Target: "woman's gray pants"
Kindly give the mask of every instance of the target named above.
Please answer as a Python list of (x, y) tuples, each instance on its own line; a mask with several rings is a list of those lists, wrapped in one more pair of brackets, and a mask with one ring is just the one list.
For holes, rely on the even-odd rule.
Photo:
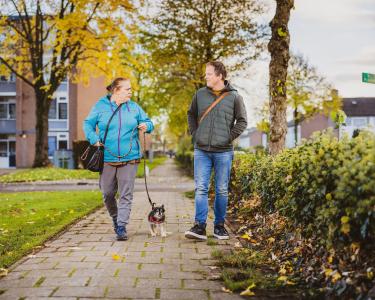
[[(117, 167), (105, 164), (99, 180), (99, 186), (103, 195), (103, 199), (110, 216), (113, 217), (117, 216), (117, 222), (118, 226), (126, 226), (128, 223), (130, 215), (133, 196), (134, 183), (138, 167), (138, 164), (129, 164)], [(116, 193), (119, 192), (119, 200), (117, 205), (116, 198)]]

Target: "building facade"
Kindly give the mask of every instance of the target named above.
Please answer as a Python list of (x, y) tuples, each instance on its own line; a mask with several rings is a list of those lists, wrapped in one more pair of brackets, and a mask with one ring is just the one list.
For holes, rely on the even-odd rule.
[[(22, 168), (31, 167), (34, 161), (35, 149), (35, 131), (36, 118), (35, 109), (36, 101), (33, 89), (24, 82), (14, 76), (7, 77), (1, 76), (0, 79), (0, 168)], [(67, 81), (62, 82), (55, 94), (51, 104), (49, 114), (48, 153), (51, 160), (55, 150), (72, 149), (73, 141), (85, 139), (81, 124), (96, 101), (106, 92), (103, 78), (92, 78), (88, 86)]]

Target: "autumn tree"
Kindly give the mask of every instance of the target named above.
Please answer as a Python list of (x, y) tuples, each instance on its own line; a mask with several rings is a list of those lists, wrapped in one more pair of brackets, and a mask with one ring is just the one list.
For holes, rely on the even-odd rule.
[(265, 9), (257, 0), (235, 0), (231, 1), (219, 0), (162, 0), (157, 8), (157, 13), (146, 21), (143, 39), (143, 46), (150, 54), (148, 95), (161, 112), (168, 115), (169, 129), (178, 136), (187, 132), (186, 114), (193, 94), (196, 89), (204, 85), (204, 69), (206, 62), (214, 60), (224, 60), (229, 70), (234, 71), (248, 66), (249, 62), (258, 57), (264, 45), (262, 38), (265, 34), (265, 29), (255, 20)]
[(287, 129), (286, 111), (287, 105), (287, 84), (286, 86), (288, 65), (290, 57), (289, 49), (290, 39), (288, 27), (291, 9), (294, 7), (294, 0), (276, 0), (276, 13), (270, 24), (272, 35), (268, 45), (268, 49), (271, 56), (271, 60), (269, 66), (270, 112), (270, 143), (269, 148), (271, 154), (276, 154), (284, 148)]
[(12, 72), (31, 87), (34, 91), (36, 99), (36, 134), (34, 167), (45, 166), (49, 164), (48, 153), (48, 111), (55, 92), (63, 80), (69, 76), (69, 80), (87, 82), (90, 76), (106, 75), (109, 79), (119, 74), (127, 76), (130, 72), (130, 68), (123, 63), (125, 54), (127, 61), (133, 60), (129, 51), (121, 51), (125, 48), (131, 49), (132, 41), (129, 37), (134, 29), (130, 24), (131, 13), (133, 8), (129, 0), (49, 0), (45, 1), (35, 0), (1, 0), (0, 35), (0, 73)]
[(287, 105), (293, 116), (295, 144), (297, 144), (298, 132), (298, 126), (302, 120), (306, 120), (319, 113), (327, 115), (333, 111), (338, 111), (341, 107), (341, 98), (332, 90), (334, 90), (331, 84), (322, 76), (318, 72), (316, 68), (310, 65), (308, 61), (303, 55), (299, 54), (300, 55), (291, 55), (291, 59), (289, 61), (287, 80)]

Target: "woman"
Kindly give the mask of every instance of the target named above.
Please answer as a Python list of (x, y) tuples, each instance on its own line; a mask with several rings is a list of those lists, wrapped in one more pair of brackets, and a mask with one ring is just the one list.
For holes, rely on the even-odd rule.
[[(126, 78), (116, 78), (107, 88), (109, 94), (103, 97), (95, 104), (87, 118), (84, 121), (83, 128), (87, 139), (92, 145), (101, 146), (109, 119), (118, 106), (121, 106), (114, 116), (110, 123), (104, 147), (104, 167), (100, 177), (99, 185), (103, 195), (103, 199), (109, 214), (112, 217), (114, 229), (118, 240), (127, 240), (127, 235), (126, 226), (128, 223), (132, 204), (134, 183), (138, 167), (142, 153), (139, 143), (138, 131), (150, 133), (154, 128), (153, 124), (141, 107), (130, 99), (132, 94), (130, 80)], [(119, 200), (117, 205), (115, 196), (119, 191)], [(98, 133), (95, 131), (98, 126)]]

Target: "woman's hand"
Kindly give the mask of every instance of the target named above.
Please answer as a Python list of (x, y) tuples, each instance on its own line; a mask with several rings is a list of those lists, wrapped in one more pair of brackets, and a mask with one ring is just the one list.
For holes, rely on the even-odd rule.
[(147, 124), (146, 123), (143, 123), (139, 124), (138, 128), (143, 132), (145, 132), (147, 129)]
[(98, 142), (93, 145), (97, 147), (98, 147), (102, 146), (102, 142), (101, 144), (98, 140)]

